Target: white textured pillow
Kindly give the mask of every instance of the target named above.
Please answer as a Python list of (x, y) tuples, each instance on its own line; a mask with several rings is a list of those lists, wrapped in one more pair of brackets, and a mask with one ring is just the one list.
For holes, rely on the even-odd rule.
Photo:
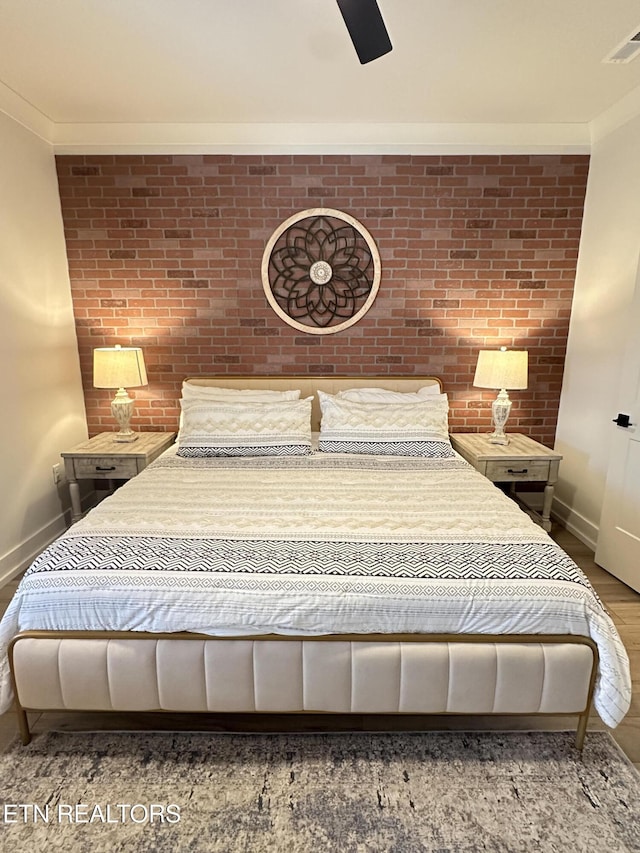
[(199, 399), (212, 400), (236, 400), (244, 402), (269, 402), (298, 400), (301, 394), (300, 390), (288, 390), (284, 391), (252, 389), (235, 389), (195, 384), (185, 380), (182, 385), (182, 399), (187, 400)]
[(448, 403), (446, 395), (438, 395), (416, 402), (388, 403), (361, 403), (318, 392), (322, 413), (319, 449), (325, 452), (371, 453), (386, 455), (420, 456), (446, 458), (454, 456), (448, 433)]
[(311, 453), (311, 397), (305, 400), (265, 402), (227, 402), (204, 400), (181, 400), (182, 420), (178, 438), (178, 455), (186, 457), (202, 456), (301, 455)]
[(336, 396), (339, 398), (355, 402), (388, 403), (405, 403), (418, 402), (427, 399), (431, 399), (440, 395), (440, 387), (437, 383), (429, 386), (425, 386), (421, 388), (416, 392), (401, 392), (374, 387), (368, 388), (359, 388), (349, 389), (339, 392)]

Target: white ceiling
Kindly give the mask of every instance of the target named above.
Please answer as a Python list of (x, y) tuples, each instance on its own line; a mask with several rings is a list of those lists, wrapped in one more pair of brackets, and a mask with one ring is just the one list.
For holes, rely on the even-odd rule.
[(622, 104), (640, 105), (640, 58), (628, 64), (604, 64), (601, 60), (627, 36), (640, 29), (640, 4), (635, 0), (378, 0), (394, 46), (391, 53), (366, 65), (359, 65), (335, 0), (0, 0), (0, 108), (36, 127), (58, 147), (134, 144), (201, 142), (209, 139), (248, 145), (262, 141), (302, 143), (306, 139), (406, 143), (474, 138), (465, 129), (491, 127), (509, 127), (514, 139), (546, 139), (578, 147), (589, 141), (588, 127)]

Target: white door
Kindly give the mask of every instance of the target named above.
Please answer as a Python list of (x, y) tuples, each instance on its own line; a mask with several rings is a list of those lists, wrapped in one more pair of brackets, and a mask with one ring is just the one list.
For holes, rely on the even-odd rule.
[[(619, 397), (619, 410), (612, 413), (612, 420), (617, 419), (620, 425), (611, 422), (611, 455), (608, 469), (605, 494), (595, 557), (596, 563), (640, 593), (640, 274), (636, 284), (634, 307), (630, 332), (623, 365)], [(630, 426), (624, 426), (627, 415)]]

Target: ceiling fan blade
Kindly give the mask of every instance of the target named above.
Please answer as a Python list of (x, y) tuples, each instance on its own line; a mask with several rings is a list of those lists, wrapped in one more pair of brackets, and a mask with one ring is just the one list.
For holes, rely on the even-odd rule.
[(336, 0), (361, 64), (367, 63), (391, 51), (392, 45), (378, 5), (377, 0)]

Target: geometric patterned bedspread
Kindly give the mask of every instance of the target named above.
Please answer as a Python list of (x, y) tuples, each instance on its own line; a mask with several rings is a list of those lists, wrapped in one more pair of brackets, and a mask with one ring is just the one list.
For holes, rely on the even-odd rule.
[(0, 712), (12, 701), (5, 647), (18, 630), (121, 630), (163, 632), (188, 631), (220, 636), (274, 633), (308, 636), (331, 633), (414, 633), (571, 634), (590, 636), (598, 645), (600, 660), (594, 704), (605, 724), (616, 726), (629, 708), (631, 690), (628, 658), (612, 621), (582, 571), (516, 504), (461, 459), (448, 460), (313, 453), (309, 456), (182, 459), (172, 449), (109, 497), (44, 551), (29, 568), (0, 625)]

